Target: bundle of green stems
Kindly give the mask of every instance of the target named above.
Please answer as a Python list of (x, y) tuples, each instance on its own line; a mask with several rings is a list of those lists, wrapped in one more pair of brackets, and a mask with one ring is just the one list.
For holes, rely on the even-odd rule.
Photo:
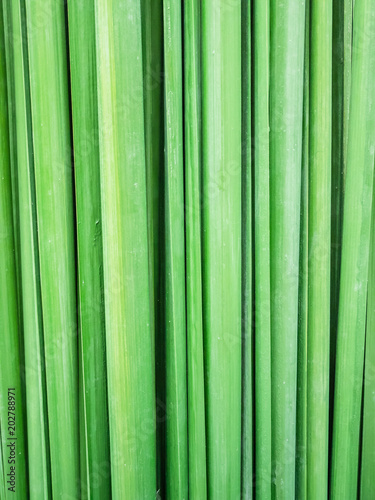
[(0, 0), (0, 500), (157, 500), (371, 500), (375, 498), (375, 210), (374, 182), (375, 126), (375, 0)]

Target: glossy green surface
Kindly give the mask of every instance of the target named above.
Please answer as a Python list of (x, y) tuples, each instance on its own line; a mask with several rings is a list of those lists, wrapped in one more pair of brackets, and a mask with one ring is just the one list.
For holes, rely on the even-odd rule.
[(272, 430), (273, 496), (278, 499), (293, 500), (295, 496), (296, 385), (297, 369), (298, 291), (300, 213), (302, 127), (303, 87), (303, 66), (305, 19), (305, 4), (303, 0), (271, 0), (270, 99), (270, 169), (271, 253), (271, 321), (272, 343), (272, 419), (274, 423)]
[(332, 2), (325, 0), (313, 2), (311, 6), (310, 55), (309, 143), (309, 170), (308, 259), (308, 323), (307, 348), (307, 498), (312, 500), (326, 498), (328, 489), (328, 441), (329, 419), (329, 358), (330, 336), (330, 270), (331, 248), (331, 137), (332, 47)]
[(254, 239), (255, 261), (254, 271), (255, 277), (255, 451), (256, 497), (262, 499), (271, 499), (271, 462), (272, 458), (271, 439), (271, 323), (270, 280), (270, 207), (269, 186), (270, 182), (269, 151), (269, 68), (270, 22), (269, 1), (255, 0), (253, 10), (253, 40), (252, 44), (254, 53), (253, 63), (254, 73), (253, 77), (254, 87), (253, 107), (254, 147)]
[(202, 3), (202, 79), (203, 181), (203, 272), (204, 326), (207, 444), (208, 497), (218, 499), (239, 498), (241, 489), (241, 464), (240, 460), (241, 440), (241, 89), (241, 3), (207, 0)]
[(100, 170), (103, 231), (103, 257), (108, 389), (112, 483), (112, 498), (121, 499), (126, 491), (126, 497), (144, 499), (154, 498), (156, 491), (155, 404), (152, 345), (150, 318), (146, 199), (146, 179), (142, 76), (142, 44), (140, 3), (134, 0), (127, 1), (125, 16), (123, 1), (99, 1), (95, 2), (99, 119)]
[(358, 471), (359, 442), (365, 335), (367, 284), (370, 237), (371, 205), (373, 186), (375, 123), (375, 117), (372, 108), (375, 97), (375, 54), (373, 49), (375, 42), (375, 0), (356, 0), (354, 14), (353, 57), (347, 162), (344, 206), (339, 315), (337, 339), (337, 351), (335, 381), (332, 464), (331, 477), (331, 499), (356, 498)]
[(185, 201), (186, 245), (186, 296), (187, 318), (188, 404), (189, 470), (189, 499), (194, 500), (205, 500), (207, 496), (205, 412), (203, 332), (202, 293), (201, 225), (201, 74), (200, 2), (195, 0), (185, 1), (184, 8), (184, 99), (185, 118), (184, 122), (185, 140)]
[[(34, 159), (40, 269), (48, 407), (49, 417), (48, 421), (50, 442), (52, 491), (54, 497), (69, 495), (73, 498), (78, 498), (79, 482), (78, 388), (76, 281), (74, 234), (73, 178), (72, 168), (68, 84), (67, 51), (65, 33), (65, 14), (64, 5), (53, 1), (25, 0), (26, 8), (30, 77), (31, 106), (33, 131)], [(44, 17), (42, 25), (39, 15), (42, 8), (50, 14)]]

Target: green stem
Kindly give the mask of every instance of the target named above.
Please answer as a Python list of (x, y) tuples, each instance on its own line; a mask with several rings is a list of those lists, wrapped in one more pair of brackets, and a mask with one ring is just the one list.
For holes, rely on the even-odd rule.
[(142, 21), (143, 59), (144, 116), (145, 124), (144, 123), (146, 166), (147, 204), (148, 222), (150, 285), (151, 323), (152, 336), (156, 336), (155, 326), (158, 304), (159, 265), (160, 193), (159, 189), (161, 172), (160, 164), (163, 158), (163, 124), (162, 99), (162, 1), (142, 0), (141, 5)]
[(334, 408), (331, 495), (332, 500), (347, 498), (356, 498), (357, 492), (359, 441), (365, 334), (366, 308), (366, 299), (368, 270), (374, 159), (375, 119), (372, 107), (375, 97), (375, 54), (373, 50), (375, 39), (375, 0), (356, 0), (354, 17), (353, 55), (347, 165), (345, 191), (340, 289), (339, 319), (338, 324)]
[[(3, 12), (0, 7), (0, 185), (1, 189), (0, 204), (0, 226), (1, 230), (0, 261), (0, 351), (1, 355), (0, 372), (0, 415), (1, 447), (5, 495), (4, 500), (14, 498), (21, 500), (27, 498), (28, 493), (26, 472), (25, 439), (23, 422), (24, 416), (21, 388), (19, 342), (19, 322), (17, 298), (17, 280), (15, 256), (15, 245), (13, 227), (13, 216), (10, 156), (9, 131), (7, 96), (7, 84), (4, 54), (4, 35)], [(15, 472), (15, 484), (12, 492), (11, 476), (12, 471), (11, 466)], [(15, 421), (10, 425), (9, 416), (14, 417)], [(10, 456), (13, 451), (15, 456)], [(9, 415), (9, 411), (15, 415)]]
[[(17, 125), (16, 118), (16, 97), (15, 92), (16, 82), (13, 77), (15, 70), (15, 63), (13, 53), (13, 44), (21, 45), (22, 41), (13, 31), (12, 19), (12, 15), (6, 2), (2, 2), (2, 6), (4, 23), (4, 39), (6, 67), (8, 108), (8, 130), (10, 150), (11, 183), (12, 201), (12, 208), (15, 258), (16, 266), (17, 288), (17, 296), (19, 323), (19, 331), (21, 351), (20, 352), (21, 368), (23, 371), (24, 363), (23, 338), (23, 319), (22, 296), (21, 273), (20, 225), (20, 204), (18, 195), (19, 191), (18, 182), (17, 134), (16, 129)], [(17, 0), (13, 3), (18, 3), (22, 0)], [(24, 385), (22, 388), (24, 398)], [(25, 376), (23, 372), (21, 376)]]
[(79, 2), (69, 0), (68, 5), (69, 23), (70, 63), (75, 173), (77, 231), (79, 310), (80, 358), (81, 387), (83, 426), (80, 437), (81, 455), (86, 458), (81, 461), (81, 495), (91, 499), (110, 499), (109, 448), (106, 365), (102, 256), (99, 149), (95, 37), (95, 16), (94, 5), (91, 0)]
[(26, 386), (28, 437), (28, 457), (30, 492), (30, 499), (50, 498), (51, 494), (50, 461), (49, 452), (46, 383), (40, 277), (36, 206), (35, 177), (33, 156), (32, 129), (26, 22), (25, 1), (13, 2), (7, 0), (4, 4), (12, 34), (13, 79), (14, 83), (16, 138), (17, 150), (19, 199), (23, 201), (19, 206), (20, 230), (20, 241), (24, 327)]
[[(147, 205), (149, 253), (150, 296), (150, 322), (153, 345), (153, 363), (159, 363), (159, 355), (160, 339), (163, 335), (161, 316), (161, 305), (160, 301), (161, 289), (161, 278), (160, 267), (162, 260), (160, 247), (162, 246), (162, 194), (161, 187), (162, 165), (164, 160), (163, 109), (163, 31), (162, 24), (163, 16), (162, 1), (142, 0), (141, 4), (143, 55), (144, 121), (146, 168)], [(162, 457), (161, 436), (162, 427), (157, 420), (157, 485), (161, 484)], [(158, 376), (154, 377), (158, 395), (160, 388)]]
[(165, 275), (166, 297), (165, 308), (166, 340), (165, 354), (166, 374), (166, 405), (168, 413), (166, 424), (166, 498), (180, 500), (188, 497), (188, 456), (187, 423), (186, 348), (185, 294), (185, 263), (183, 157), (182, 75), (182, 44), (181, 21), (181, 4), (168, 0), (163, 3), (164, 35), (165, 99)]
[(310, 5), (308, 1), (306, 5), (305, 28), (304, 80), (303, 99), (303, 129), (301, 190), (300, 227), (300, 251), (299, 274), (299, 301), (298, 324), (298, 354), (297, 377), (297, 423), (296, 446), (296, 499), (307, 500), (307, 373), (308, 306), (308, 200), (309, 176), (309, 96), (310, 82), (309, 78), (310, 72)]
[(148, 260), (146, 177), (143, 102), (142, 36), (140, 3), (135, 0), (126, 1), (126, 13), (120, 0), (97, 0), (95, 4), (97, 48), (97, 82), (99, 117), (100, 170), (103, 236), (103, 258), (108, 390), (112, 484), (112, 498), (119, 499), (124, 497), (144, 499), (154, 498), (156, 493), (155, 395), (153, 368), (152, 339), (150, 329), (150, 306)]
[[(78, 400), (77, 320), (75, 264), (74, 218), (68, 83), (67, 52), (65, 33), (65, 11), (63, 3), (50, 0), (26, 0), (26, 5), (30, 76), (31, 106), (33, 121), (33, 134), (40, 269), (44, 335), (51, 463), (52, 493), (55, 497), (67, 495), (77, 499), (79, 493)], [(43, 19), (44, 23), (40, 25), (40, 11), (48, 13)]]
[(271, 0), (270, 114), (271, 240), (271, 321), (272, 343), (272, 420), (277, 423), (272, 430), (274, 496), (280, 499), (291, 500), (295, 498), (295, 462), (297, 354), (299, 247), (301, 180), (302, 121), (303, 111), (303, 66), (305, 23), (305, 3), (301, 0), (287, 0), (283, 2)]
[(311, 4), (310, 63), (309, 146), (309, 190), (308, 263), (308, 316), (307, 371), (307, 495), (309, 499), (321, 499), (326, 497), (328, 489), (328, 441), (329, 419), (329, 359), (330, 325), (330, 272), (331, 228), (331, 92), (332, 80), (331, 70), (332, 56), (332, 2), (325, 0), (319, 0)]
[(375, 490), (375, 477), (374, 473), (375, 467), (375, 428), (374, 424), (375, 414), (375, 400), (374, 396), (375, 390), (375, 197), (373, 197), (372, 220), (370, 251), (369, 278), (368, 285), (366, 338), (365, 366), (364, 379), (363, 423), (362, 442), (361, 484), (361, 500), (371, 500)]
[[(335, 355), (337, 331), (339, 299), (342, 240), (342, 227), (345, 175), (347, 160), (348, 131), (352, 56), (352, 20), (353, 0), (333, 0), (332, 49), (332, 173), (331, 194), (332, 218), (331, 241), (331, 365), (331, 373), (334, 374)], [(333, 391), (333, 383), (331, 383), (331, 391)]]
[(252, 248), (253, 244), (252, 209), (252, 144), (251, 95), (252, 91), (251, 72), (251, 1), (247, 0), (242, 3), (241, 21), (242, 29), (242, 89), (242, 117), (242, 153), (241, 192), (242, 196), (241, 205), (242, 216), (241, 225), (242, 236), (241, 253), (242, 277), (241, 291), (242, 295), (242, 447), (241, 482), (242, 498), (248, 500), (253, 499), (253, 255)]
[(203, 142), (203, 287), (204, 309), (207, 443), (208, 461), (208, 497), (218, 499), (239, 498), (241, 489), (241, 464), (240, 460), (241, 438), (241, 3), (212, 0), (205, 0), (202, 5), (202, 80)]
[(201, 111), (200, 24), (200, 2), (196, 0), (189, 0), (184, 3), (184, 59), (185, 78), (184, 83), (185, 93), (185, 207), (186, 219), (186, 291), (187, 313), (187, 349), (188, 371), (188, 424), (189, 446), (189, 498), (193, 500), (205, 500), (207, 496), (205, 411), (204, 390), (203, 326), (202, 303), (202, 273), (201, 250)]
[(269, 187), (269, 39), (270, 35), (269, 26), (269, 1), (255, 0), (253, 13), (254, 87), (253, 107), (254, 111), (254, 218), (255, 280), (255, 429), (256, 496), (262, 499), (271, 499), (271, 341), (270, 280), (270, 210)]

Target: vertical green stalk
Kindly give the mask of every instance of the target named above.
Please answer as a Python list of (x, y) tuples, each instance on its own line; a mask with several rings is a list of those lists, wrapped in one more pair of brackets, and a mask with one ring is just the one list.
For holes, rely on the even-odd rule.
[(254, 114), (254, 204), (255, 294), (255, 456), (256, 496), (262, 499), (271, 499), (271, 494), (271, 335), (270, 284), (270, 216), (269, 177), (269, 41), (270, 35), (269, 26), (269, 0), (255, 0), (253, 5), (254, 89), (253, 106)]
[[(0, 350), (1, 354), (0, 375), (0, 413), (1, 447), (5, 495), (3, 500), (14, 498), (21, 500), (27, 497), (27, 484), (25, 450), (25, 440), (23, 422), (24, 418), (21, 389), (19, 345), (19, 331), (17, 297), (17, 280), (14, 247), (12, 195), (9, 140), (6, 73), (5, 62), (3, 12), (0, 8), (0, 186), (1, 190), (0, 203), (0, 237), (1, 241), (0, 250)], [(10, 482), (11, 467), (15, 468), (16, 477), (14, 491)], [(9, 416), (15, 418), (14, 422), (9, 420)], [(15, 415), (9, 415), (9, 411)], [(14, 457), (10, 456), (14, 451)]]
[(298, 315), (299, 236), (300, 224), (301, 170), (303, 87), (303, 68), (305, 17), (305, 4), (303, 0), (271, 0), (270, 100), (270, 147), (271, 243), (271, 316), (272, 350), (272, 421), (277, 423), (272, 429), (274, 497), (290, 500), (295, 499), (295, 464), (296, 408), (297, 347)]
[(347, 157), (350, 92), (352, 55), (352, 26), (353, 0), (333, 0), (332, 49), (332, 172), (331, 195), (332, 217), (331, 240), (331, 370), (334, 370), (335, 354), (335, 348), (337, 331), (340, 277), (342, 233), (342, 226), (345, 176)]
[[(346, 169), (348, 150), (349, 124), (350, 99), (351, 93), (352, 54), (353, 34), (353, 13), (355, 0), (344, 0), (343, 25), (343, 88), (342, 92), (343, 106), (343, 114), (342, 125), (343, 129), (342, 134), (342, 161), (343, 159), (341, 190), (341, 210), (343, 210), (344, 185)], [(334, 10), (333, 12), (333, 19), (336, 19)], [(342, 226), (341, 228), (341, 238), (342, 236)], [(341, 220), (341, 227), (342, 225), (342, 218)]]
[[(33, 134), (40, 269), (44, 335), (51, 464), (52, 494), (57, 497), (69, 496), (78, 499), (79, 491), (79, 474), (77, 344), (74, 217), (68, 82), (67, 55), (65, 32), (65, 11), (63, 2), (33, 0), (26, 0), (26, 7), (30, 76), (31, 106), (33, 121)], [(41, 19), (40, 12), (47, 14)]]
[[(12, 207), (14, 242), (14, 247), (16, 267), (17, 285), (17, 302), (20, 307), (18, 307), (20, 345), (21, 349), (20, 354), (21, 368), (23, 371), (24, 363), (24, 353), (22, 348), (23, 334), (22, 328), (23, 324), (22, 294), (21, 275), (20, 236), (18, 185), (17, 155), (16, 108), (16, 102), (15, 89), (16, 83), (13, 77), (14, 71), (13, 49), (12, 45), (14, 42), (18, 44), (22, 43), (22, 39), (16, 38), (13, 31), (11, 14), (6, 6), (6, 2), (2, 2), (4, 29), (4, 43), (6, 66), (7, 92), (8, 104), (8, 126), (9, 134), (10, 156), (11, 179), (12, 199)], [(24, 393), (24, 385), (22, 385), (22, 390)], [(21, 378), (25, 374), (21, 372)]]
[[(161, 321), (162, 307), (160, 299), (161, 291), (161, 274), (160, 269), (162, 260), (160, 248), (162, 244), (163, 232), (161, 208), (162, 204), (161, 178), (162, 174), (162, 165), (164, 160), (163, 109), (163, 51), (162, 22), (163, 16), (162, 1), (142, 0), (141, 5), (143, 55), (144, 121), (146, 168), (147, 207), (148, 227), (150, 296), (150, 323), (153, 342), (153, 361), (159, 365), (160, 359), (160, 340), (164, 335)], [(157, 483), (159, 488), (161, 482), (162, 456), (161, 438), (162, 426), (157, 409)], [(158, 397), (160, 389), (160, 379), (155, 375)]]
[[(352, 57), (353, 2), (354, 0), (333, 0), (333, 6), (332, 17), (334, 21), (332, 25), (332, 170), (331, 193), (331, 305), (330, 364), (330, 399), (333, 400), (334, 394), (334, 388), (338, 318), (342, 243), (342, 230), (343, 218), (345, 177), (347, 156), (350, 93)], [(330, 426), (329, 445), (331, 450), (332, 444), (333, 405), (330, 405)], [(329, 467), (331, 466), (332, 454), (329, 456)]]
[(166, 499), (180, 500), (187, 498), (188, 490), (187, 406), (186, 389), (186, 335), (185, 312), (185, 256), (184, 223), (183, 139), (182, 92), (182, 45), (181, 22), (181, 6), (179, 2), (167, 0), (163, 3), (164, 37), (165, 96), (165, 273), (166, 301), (165, 305), (166, 343), (165, 352), (166, 374), (166, 405), (168, 413), (166, 424)]
[[(333, 20), (332, 47), (333, 51), (332, 66), (332, 168), (331, 201), (332, 212), (331, 227), (331, 330), (330, 353), (330, 397), (333, 401), (334, 393), (335, 366), (336, 360), (336, 345), (338, 322), (340, 283), (340, 276), (342, 245), (342, 234), (345, 180), (347, 157), (349, 116), (352, 58), (353, 14), (354, 0), (333, 0)], [(333, 405), (330, 405), (330, 448), (332, 448)], [(329, 465), (331, 468), (332, 454), (329, 455)]]
[(253, 242), (252, 209), (252, 143), (251, 96), (252, 92), (251, 71), (251, 1), (247, 0), (242, 3), (241, 19), (242, 57), (241, 65), (242, 81), (241, 90), (242, 108), (241, 112), (242, 138), (241, 191), (242, 198), (241, 203), (241, 230), (242, 234), (241, 253), (241, 268), (242, 281), (241, 285), (242, 303), (242, 404), (241, 483), (241, 492), (243, 500), (251, 500), (253, 496), (253, 257), (252, 246)]
[(361, 483), (361, 500), (370, 500), (373, 498), (375, 489), (375, 428), (374, 424), (375, 416), (375, 400), (374, 396), (375, 392), (375, 197), (373, 197), (372, 222), (371, 233), (370, 256), (368, 286), (367, 307), (366, 343), (364, 384), (363, 419), (362, 444)]
[(112, 498), (117, 499), (124, 498), (154, 499), (156, 492), (155, 403), (149, 293), (146, 181), (143, 101), (142, 44), (140, 3), (135, 0), (122, 1), (118, 0), (97, 0), (95, 4), (97, 48), (97, 82), (99, 113), (100, 172), (103, 236), (103, 255), (108, 391), (112, 485)]
[(347, 164), (344, 209), (339, 312), (337, 343), (333, 432), (333, 453), (331, 477), (331, 499), (356, 498), (357, 488), (359, 441), (365, 334), (367, 284), (369, 253), (374, 161), (375, 119), (373, 108), (375, 100), (375, 54), (373, 48), (375, 44), (375, 0), (356, 0), (354, 15), (353, 57)]
[[(82, 388), (80, 395), (83, 399), (83, 427), (80, 438), (81, 449), (86, 458), (81, 461), (81, 495), (91, 499), (110, 499), (109, 448), (105, 338), (104, 300), (103, 294), (101, 221), (99, 144), (96, 69), (95, 30), (95, 13), (93, 1), (78, 2), (69, 0), (68, 4), (73, 129), (77, 222), (79, 294), (80, 372)], [(86, 462), (86, 470), (82, 470), (82, 464)]]
[(241, 263), (241, 2), (206, 0), (202, 4), (202, 81), (203, 141), (203, 285), (204, 309), (207, 443), (208, 461), (208, 497), (218, 499), (239, 498), (241, 489)]
[(142, 26), (143, 56), (144, 122), (146, 165), (147, 206), (148, 222), (150, 285), (151, 325), (151, 331), (153, 338), (155, 333), (156, 310), (158, 306), (159, 262), (160, 198), (160, 177), (161, 173), (160, 164), (163, 159), (162, 84), (162, 1), (141, 0)]
[(309, 154), (308, 272), (308, 325), (307, 348), (307, 495), (309, 499), (318, 499), (326, 498), (328, 490), (328, 441), (329, 419), (329, 358), (330, 336), (330, 266), (331, 234), (331, 94), (332, 76), (331, 72), (332, 54), (332, 1), (318, 0), (311, 3), (310, 55)]
[[(12, 42), (14, 42), (14, 34), (12, 26), (12, 19), (9, 11), (6, 7), (6, 3), (4, 1), (2, 5), (4, 24), (4, 40), (6, 67), (8, 110), (8, 121), (10, 156), (11, 182), (14, 246), (17, 285), (16, 288), (17, 295), (18, 313), (20, 357), (20, 368), (22, 405), (26, 407), (25, 381), (25, 362), (24, 341), (23, 318), (23, 308), (21, 276), (21, 259), (20, 236), (20, 207), (18, 177), (18, 172), (16, 118), (16, 102), (15, 89), (16, 83), (12, 75), (14, 74), (14, 63)], [(17, 39), (16, 43), (21, 43), (21, 39)]]
[(33, 154), (30, 92), (25, 4), (23, 0), (17, 2), (6, 0), (3, 5), (7, 13), (8, 23), (12, 37), (11, 43), (13, 62), (13, 72), (11, 76), (14, 82), (15, 112), (17, 155), (20, 232), (20, 246), (24, 327), (26, 392), (28, 435), (28, 458), (30, 493), (30, 499), (46, 499), (51, 497), (51, 488), (48, 431), (48, 421), (42, 312), (36, 210), (35, 178)]
[(296, 459), (296, 499), (307, 500), (307, 381), (307, 360), (308, 318), (308, 204), (309, 170), (309, 125), (310, 57), (310, 2), (306, 2), (305, 29), (304, 77), (303, 102), (303, 130), (301, 186), (300, 231), (299, 290), (298, 333), (298, 354), (297, 377), (297, 410)]
[(201, 224), (201, 79), (200, 2), (196, 0), (189, 0), (184, 3), (184, 63), (185, 145), (185, 190), (186, 224), (186, 292), (187, 314), (187, 349), (188, 371), (188, 424), (189, 446), (189, 499), (194, 500), (205, 500), (207, 496), (205, 412), (204, 388), (203, 327), (202, 302)]

